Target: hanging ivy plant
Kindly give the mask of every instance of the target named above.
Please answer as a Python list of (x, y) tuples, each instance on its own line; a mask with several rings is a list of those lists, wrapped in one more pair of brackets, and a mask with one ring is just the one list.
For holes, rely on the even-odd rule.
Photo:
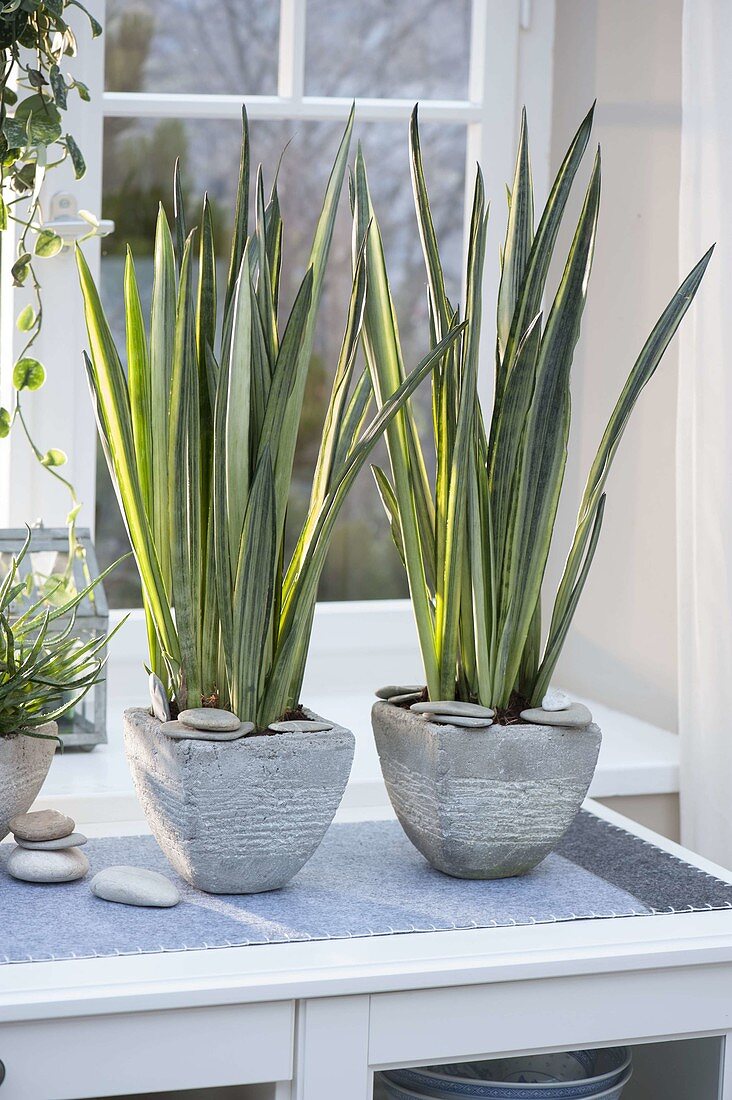
[(23, 308), (16, 320), (17, 329), (25, 335), (25, 341), (11, 370), (15, 394), (13, 409), (0, 408), (0, 438), (6, 437), (18, 421), (37, 460), (68, 489), (72, 500), (68, 518), (71, 544), (70, 563), (77, 546), (73, 527), (80, 508), (73, 485), (58, 471), (66, 462), (66, 455), (59, 448), (40, 449), (31, 436), (22, 409), (22, 393), (39, 389), (46, 379), (45, 367), (30, 353), (43, 324), (42, 288), (36, 270), (37, 261), (55, 256), (64, 245), (59, 235), (41, 226), (40, 193), (46, 174), (65, 161), (70, 161), (77, 180), (83, 176), (86, 168), (82, 152), (72, 135), (66, 131), (63, 120), (70, 95), (76, 94), (86, 102), (90, 98), (87, 86), (63, 72), (64, 60), (77, 54), (76, 34), (67, 20), (69, 9), (78, 8), (89, 21), (93, 38), (102, 34), (102, 26), (78, 0), (0, 0), (0, 233), (13, 225), (17, 228), (17, 247), (10, 273), (15, 287), (30, 287), (34, 301)]

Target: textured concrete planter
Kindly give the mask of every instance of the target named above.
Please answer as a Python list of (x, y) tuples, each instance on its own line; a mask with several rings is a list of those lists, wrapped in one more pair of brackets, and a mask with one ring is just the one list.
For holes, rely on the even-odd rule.
[(601, 741), (600, 729), (594, 724), (582, 729), (521, 724), (474, 730), (429, 723), (408, 710), (379, 701), (372, 709), (372, 722), (383, 775), (393, 807), (409, 839), (435, 868), (456, 877), (486, 879), (520, 875), (532, 869), (555, 847), (575, 817), (588, 790), (595, 769)]
[[(9, 821), (18, 814), (27, 812), (37, 796), (47, 776), (57, 743), (53, 740), (16, 734), (0, 736), (0, 841), (9, 834)], [(56, 722), (50, 722), (38, 728), (37, 732), (54, 737), (57, 732)]]
[(338, 726), (326, 732), (247, 737), (233, 741), (173, 740), (162, 731), (160, 722), (143, 709), (129, 709), (124, 714), (125, 746), (139, 800), (154, 836), (173, 868), (190, 884), (209, 893), (255, 893), (281, 888), (300, 870), (316, 850), (334, 816), (345, 789), (353, 758), (355, 742), (352, 732)]

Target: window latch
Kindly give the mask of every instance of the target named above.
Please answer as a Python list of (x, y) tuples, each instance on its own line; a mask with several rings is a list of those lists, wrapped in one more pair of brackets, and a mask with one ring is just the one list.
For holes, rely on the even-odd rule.
[(115, 223), (108, 219), (100, 219), (86, 211), (79, 211), (76, 198), (68, 192), (58, 192), (52, 196), (49, 205), (49, 217), (41, 226), (42, 230), (55, 232), (63, 241), (62, 251), (68, 251), (75, 242), (90, 236), (106, 237), (114, 231)]

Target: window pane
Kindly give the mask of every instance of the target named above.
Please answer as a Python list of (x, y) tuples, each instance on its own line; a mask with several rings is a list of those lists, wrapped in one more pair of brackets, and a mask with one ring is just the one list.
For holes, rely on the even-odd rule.
[[(181, 153), (184, 187), (189, 199), (188, 223), (195, 224), (194, 202), (206, 187), (212, 200), (221, 253), (223, 285), (238, 159), (239, 129), (235, 122), (107, 119), (105, 130), (103, 215), (117, 221), (117, 232), (103, 243), (102, 294), (119, 348), (124, 348), (124, 317), (120, 298), (124, 243), (131, 241), (144, 304), (149, 301), (152, 261), (151, 252), (157, 201), (168, 198), (170, 173), (175, 154)], [(407, 369), (413, 368), (428, 349), (425, 279), (411, 196), (406, 124), (362, 123), (353, 138), (363, 142), (376, 212), (381, 225)], [(252, 160), (268, 165), (267, 187), (283, 146), (289, 141), (278, 179), (284, 226), (281, 317), (289, 310), (304, 272), (323, 193), (342, 128), (339, 123), (256, 122), (252, 124)], [(389, 598), (407, 595), (403, 573), (368, 467), (358, 479), (341, 513), (321, 587), (321, 599)], [(303, 518), (322, 429), (322, 420), (341, 343), (351, 283), (350, 210), (345, 187), (320, 312), (299, 441), (290, 510), (291, 539)], [(465, 142), (465, 128), (432, 123), (422, 126), (422, 143), (435, 220), (446, 267), (448, 291), (454, 302), (460, 298)], [(102, 459), (100, 463), (97, 502), (97, 551), (102, 565), (126, 550), (126, 538)], [(112, 606), (128, 606), (133, 593), (134, 565), (117, 569), (106, 583)], [(430, 393), (426, 383), (419, 393), (419, 409), (429, 462)], [(372, 461), (388, 465), (383, 444)], [(196, 154), (201, 148), (208, 150), (205, 159)]]
[(279, 16), (279, 0), (107, 0), (107, 21), (105, 31), (105, 82), (107, 91), (188, 93), (275, 94), (277, 83)]
[(470, 20), (471, 0), (359, 0), (307, 0), (305, 89), (307, 94), (355, 97), (466, 99), (468, 91)]

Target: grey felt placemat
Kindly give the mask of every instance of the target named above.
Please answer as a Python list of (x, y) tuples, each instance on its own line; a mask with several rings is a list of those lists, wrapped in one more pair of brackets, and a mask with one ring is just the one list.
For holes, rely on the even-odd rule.
[(208, 896), (186, 885), (174, 874), (151, 836), (96, 839), (86, 844), (92, 874), (106, 866), (123, 863), (144, 866), (167, 874), (179, 884), (184, 901), (173, 909), (144, 909), (106, 903), (92, 895), (86, 881), (61, 885), (36, 885), (15, 881), (3, 870), (11, 844), (0, 845), (0, 963), (188, 950), (267, 943), (528, 924), (732, 907), (732, 887), (625, 831), (583, 811), (556, 852), (525, 877), (488, 882), (456, 880), (434, 871), (409, 843), (396, 821), (333, 825), (315, 856), (285, 890), (257, 895)]

